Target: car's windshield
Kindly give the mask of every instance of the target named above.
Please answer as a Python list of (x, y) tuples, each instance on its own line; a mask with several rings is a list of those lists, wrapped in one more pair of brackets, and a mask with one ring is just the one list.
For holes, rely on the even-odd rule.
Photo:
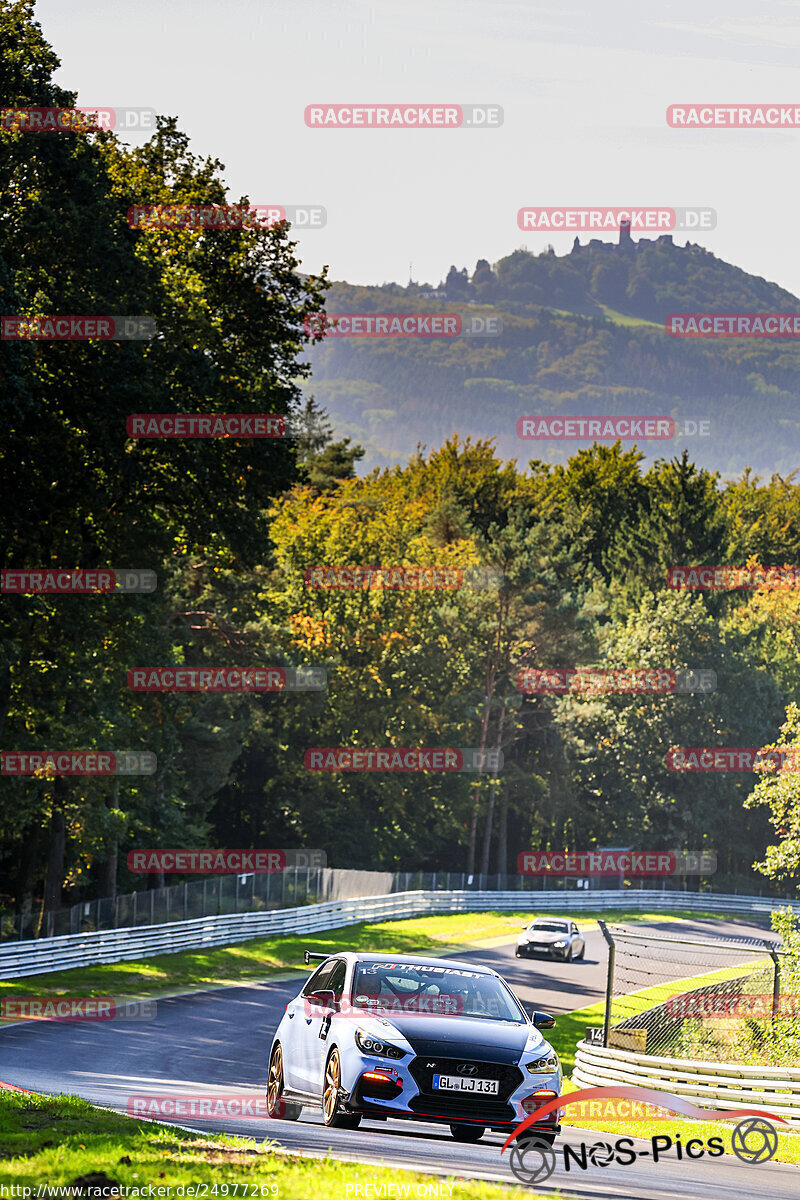
[(405, 1013), (506, 1020), (522, 1024), (527, 1018), (501, 981), (494, 976), (458, 968), (398, 963), (388, 960), (359, 963), (354, 977), (353, 1006), (389, 1015)]
[(530, 930), (563, 933), (568, 932), (568, 923), (552, 921), (533, 921), (529, 927)]

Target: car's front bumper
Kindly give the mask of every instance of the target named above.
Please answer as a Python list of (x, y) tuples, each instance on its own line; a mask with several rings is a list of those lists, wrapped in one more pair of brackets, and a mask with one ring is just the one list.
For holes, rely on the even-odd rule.
[(556, 947), (549, 945), (540, 945), (536, 946), (526, 943), (517, 945), (517, 955), (521, 957), (532, 957), (537, 956), (555, 958), (565, 958), (569, 951), (568, 947)]
[[(377, 1094), (375, 1080), (365, 1081), (367, 1072), (381, 1072), (387, 1063), (362, 1062), (349, 1091), (342, 1098), (345, 1111), (374, 1117), (416, 1120), (449, 1125), (453, 1124), (476, 1125), (509, 1133), (530, 1115), (522, 1105), (535, 1091), (547, 1089), (561, 1095), (562, 1083), (559, 1072), (531, 1075), (517, 1065), (487, 1063), (480, 1066), (489, 1077), (497, 1077), (500, 1087), (497, 1097), (434, 1091), (432, 1087), (432, 1072), (425, 1066), (427, 1057), (423, 1055), (392, 1064), (386, 1075), (394, 1080), (385, 1097)], [(557, 1109), (535, 1127), (542, 1132), (556, 1134), (560, 1132), (560, 1113)], [(446, 1071), (446, 1061), (439, 1060), (437, 1067)]]

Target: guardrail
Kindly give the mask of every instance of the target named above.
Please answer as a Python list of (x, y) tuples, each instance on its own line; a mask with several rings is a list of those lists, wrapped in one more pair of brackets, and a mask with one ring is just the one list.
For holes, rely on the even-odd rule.
[(760, 1108), (785, 1118), (792, 1126), (800, 1127), (800, 1068), (783, 1068), (675, 1059), (592, 1045), (584, 1040), (578, 1043), (572, 1080), (579, 1088), (602, 1087), (617, 1084), (645, 1086), (672, 1093), (719, 1109)]
[(0, 979), (18, 978), (73, 967), (132, 960), (149, 956), (224, 945), (270, 935), (312, 933), (369, 920), (401, 919), (429, 914), (480, 911), (552, 911), (575, 912), (623, 908), (633, 911), (660, 911), (665, 910), (733, 912), (767, 916), (780, 901), (757, 897), (712, 895), (708, 893), (638, 891), (600, 890), (581, 892), (547, 891), (528, 893), (516, 891), (430, 891), (402, 892), (306, 905), (296, 908), (205, 917), (153, 926), (129, 927), (0, 944)]

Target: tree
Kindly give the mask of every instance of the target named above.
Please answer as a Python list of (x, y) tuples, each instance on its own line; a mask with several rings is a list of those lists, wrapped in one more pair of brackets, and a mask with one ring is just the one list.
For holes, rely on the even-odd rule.
[(468, 297), (470, 293), (470, 285), (468, 275), (466, 268), (459, 270), (452, 265), (445, 280), (445, 288), (449, 299), (460, 299)]
[(761, 777), (744, 804), (748, 808), (764, 807), (769, 810), (769, 820), (778, 836), (778, 841), (768, 846), (764, 859), (753, 864), (756, 869), (767, 877), (778, 880), (793, 880), (795, 888), (800, 870), (800, 760), (800, 706), (793, 702), (788, 708), (778, 738), (764, 749), (789, 751), (787, 766), (780, 770), (767, 761), (760, 771)]
[[(151, 567), (163, 586), (172, 558), (202, 550), (229, 563), (254, 561), (265, 552), (265, 503), (295, 479), (295, 453), (287, 438), (267, 443), (216, 439), (165, 442), (125, 439), (126, 417), (135, 413), (180, 411), (290, 414), (299, 403), (305, 317), (320, 308), (325, 277), (300, 277), (286, 225), (255, 231), (133, 230), (125, 214), (135, 204), (224, 202), (220, 163), (195, 159), (173, 121), (162, 119), (147, 145), (128, 151), (108, 132), (37, 133), (4, 130), (0, 166), (4, 214), (0, 227), (0, 272), (6, 311), (21, 314), (148, 314), (159, 330), (151, 342), (4, 343), (3, 469), (7, 503), (0, 514), (0, 560), (4, 567)], [(7, 815), (5, 849), (14, 888), (44, 885), (47, 903), (56, 903), (63, 883), (76, 884), (92, 863), (114, 859), (121, 835), (139, 819), (162, 829), (202, 827), (204, 806), (182, 791), (183, 767), (177, 730), (186, 698), (131, 697), (123, 668), (157, 655), (169, 663), (169, 598), (160, 590), (151, 596), (12, 597), (0, 646), (0, 722), (7, 746), (24, 748), (149, 748), (159, 755), (159, 775), (114, 789), (96, 780), (15, 780), (17, 803)], [(50, 81), (58, 61), (32, 18), (32, 5), (25, 0), (0, 9), (0, 45), (5, 65), (2, 105), (71, 106), (76, 98)], [(29, 842), (40, 847), (39, 862), (17, 867), (18, 849)]]
[(705, 608), (702, 598), (682, 593), (663, 592), (654, 597), (647, 596), (625, 621), (608, 627), (601, 639), (601, 667), (672, 669), (711, 668), (717, 676), (717, 691), (707, 694), (630, 694), (568, 695), (558, 702), (559, 721), (568, 745), (576, 781), (589, 815), (582, 836), (645, 849), (716, 849), (719, 873), (733, 877), (747, 873), (753, 846), (763, 840), (765, 831), (760, 821), (743, 822), (741, 813), (748, 777), (735, 774), (683, 774), (668, 770), (667, 753), (675, 747), (745, 747), (760, 744), (778, 727), (781, 711), (778, 690), (767, 674), (749, 665), (738, 638), (725, 636)]

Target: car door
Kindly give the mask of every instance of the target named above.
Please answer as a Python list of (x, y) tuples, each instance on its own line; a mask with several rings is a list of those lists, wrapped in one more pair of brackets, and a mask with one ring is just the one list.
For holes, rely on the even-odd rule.
[(580, 954), (585, 944), (584, 939), (579, 930), (575, 922), (571, 922), (570, 931), (574, 957)]
[[(316, 1009), (307, 1024), (305, 1045), (307, 1050), (307, 1089), (314, 1095), (321, 1095), (325, 1063), (327, 1059), (330, 1043), (332, 1014), (326, 1014)], [(324, 985), (327, 990), (333, 991), (335, 1009), (340, 1006), (347, 978), (347, 964), (345, 960), (338, 960)], [(348, 1025), (353, 1022), (343, 1022)]]
[(304, 1067), (304, 1057), (306, 1049), (309, 1007), (305, 1000), (306, 996), (324, 988), (333, 971), (334, 963), (326, 962), (313, 973), (302, 990), (301, 994), (289, 1002), (286, 1011), (286, 1019), (281, 1037), (284, 1051), (284, 1075), (286, 1086), (307, 1092), (307, 1071)]

